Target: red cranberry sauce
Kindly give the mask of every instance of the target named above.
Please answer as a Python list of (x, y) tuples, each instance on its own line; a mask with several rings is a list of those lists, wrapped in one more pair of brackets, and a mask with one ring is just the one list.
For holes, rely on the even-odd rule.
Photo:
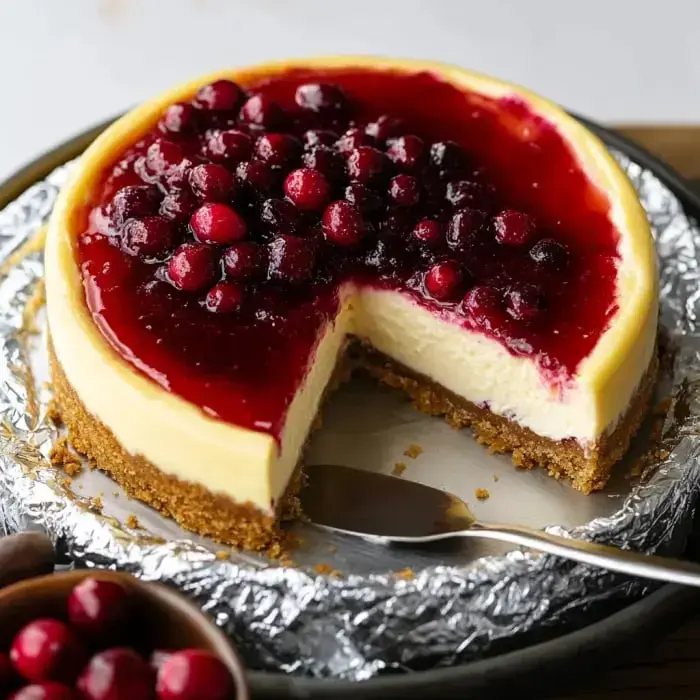
[(400, 290), (446, 319), (498, 339), (511, 353), (535, 357), (547, 382), (563, 387), (597, 342), (614, 312), (618, 234), (608, 218), (608, 201), (586, 178), (558, 131), (514, 98), (495, 100), (460, 90), (428, 73), (409, 74), (354, 68), (319, 72), (292, 71), (244, 90), (223, 83), (202, 90), (191, 104), (169, 109), (155, 128), (106, 173), (101, 196), (86, 221), (79, 247), (87, 303), (98, 325), (117, 351), (159, 384), (221, 419), (279, 436), (288, 406), (303, 378), (321, 328), (338, 310), (338, 282), (350, 279), (362, 284)]

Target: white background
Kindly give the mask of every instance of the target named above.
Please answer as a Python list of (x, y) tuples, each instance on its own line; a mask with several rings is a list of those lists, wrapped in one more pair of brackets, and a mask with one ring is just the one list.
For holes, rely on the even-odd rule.
[(700, 0), (0, 0), (0, 180), (31, 158), (65, 138), (181, 80), (216, 69), (288, 56), (327, 53), (374, 53), (445, 60), (522, 83), (582, 113), (604, 121), (647, 121), (700, 122)]

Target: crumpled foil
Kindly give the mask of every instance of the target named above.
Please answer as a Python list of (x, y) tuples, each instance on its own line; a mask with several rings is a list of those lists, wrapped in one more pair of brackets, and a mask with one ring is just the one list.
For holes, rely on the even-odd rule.
[[(6, 532), (29, 528), (44, 528), (77, 565), (125, 569), (143, 578), (173, 585), (192, 598), (236, 641), (250, 668), (278, 670), (313, 677), (364, 680), (383, 672), (451, 665), (519, 646), (543, 635), (552, 636), (583, 619), (610, 609), (606, 605), (644, 594), (650, 584), (548, 556), (517, 550), (503, 556), (488, 556), (464, 566), (429, 566), (408, 580), (391, 575), (351, 575), (339, 578), (273, 564), (262, 566), (235, 552), (229, 560), (218, 559), (215, 547), (185, 539), (162, 540), (128, 531), (119, 522), (102, 516), (62, 484), (60, 474), (50, 466), (48, 455), (56, 430), (47, 418), (48, 388), (30, 380), (26, 308), (43, 276), (42, 254), (32, 253), (15, 264), (11, 257), (46, 220), (69, 166), (58, 169), (0, 213), (0, 449), (0, 527)], [(570, 531), (553, 527), (557, 532), (643, 550), (676, 553), (682, 551), (700, 485), (698, 420), (700, 416), (699, 375), (700, 229), (686, 216), (679, 200), (655, 175), (616, 152), (639, 193), (654, 228), (660, 262), (663, 331), (671, 350), (665, 354), (665, 373), (672, 399), (656, 459), (649, 465), (620, 508), (609, 517), (601, 517)]]

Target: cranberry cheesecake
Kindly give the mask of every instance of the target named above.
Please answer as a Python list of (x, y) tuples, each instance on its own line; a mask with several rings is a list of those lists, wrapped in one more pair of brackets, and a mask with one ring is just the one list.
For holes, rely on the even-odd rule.
[(57, 403), (75, 446), (129, 491), (189, 529), (234, 545), (259, 548), (274, 542), (277, 519), (294, 491), (302, 452), (324, 398), (339, 372), (359, 368), (406, 392), (421, 410), (473, 428), (478, 440), (494, 451), (511, 452), (518, 467), (540, 466), (584, 492), (602, 488), (644, 417), (655, 377), (658, 286), (654, 249), (648, 222), (629, 181), (597, 138), (557, 107), (523, 89), (458, 68), (428, 63), (369, 58), (303, 60), (231, 71), (183, 85), (135, 109), (107, 129), (83, 155), (52, 214), (46, 249), (46, 275), (52, 371)]

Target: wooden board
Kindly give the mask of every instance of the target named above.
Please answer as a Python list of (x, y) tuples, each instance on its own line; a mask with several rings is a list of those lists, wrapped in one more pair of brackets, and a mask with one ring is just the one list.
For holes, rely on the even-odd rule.
[[(647, 650), (631, 661), (613, 668), (610, 672), (587, 687), (557, 696), (555, 700), (658, 700), (665, 697), (674, 700), (700, 700), (700, 618), (691, 620), (679, 630), (660, 642), (655, 648)], [(700, 179), (700, 126), (675, 126), (671, 127), (622, 125), (613, 127), (622, 134), (636, 141), (671, 165), (682, 174), (692, 179)]]

